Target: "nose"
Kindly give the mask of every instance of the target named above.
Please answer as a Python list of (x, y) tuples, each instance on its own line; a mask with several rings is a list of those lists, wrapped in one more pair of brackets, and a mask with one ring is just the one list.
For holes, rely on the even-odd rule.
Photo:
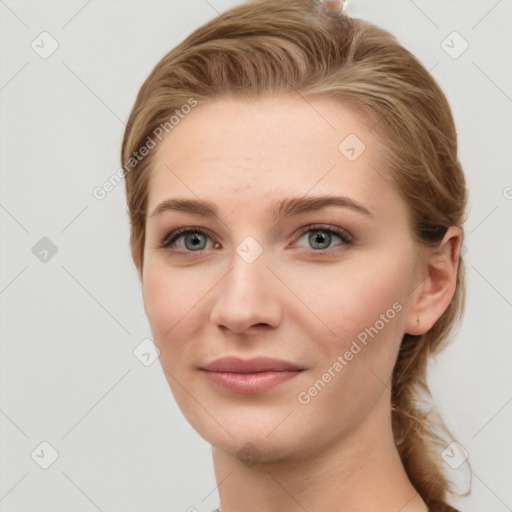
[(264, 327), (277, 327), (281, 321), (282, 309), (278, 299), (279, 283), (272, 271), (267, 268), (267, 261), (263, 254), (250, 264), (235, 252), (232, 261), (232, 268), (216, 287), (217, 293), (215, 302), (210, 313), (210, 321), (221, 328), (226, 328), (237, 334), (249, 334), (253, 331), (257, 332)]

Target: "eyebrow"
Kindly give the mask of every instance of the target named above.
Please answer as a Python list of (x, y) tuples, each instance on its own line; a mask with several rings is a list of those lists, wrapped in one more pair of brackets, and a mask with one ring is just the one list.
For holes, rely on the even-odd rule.
[[(348, 197), (325, 195), (323, 196), (316, 196), (289, 198), (282, 200), (270, 209), (270, 214), (275, 217), (286, 217), (299, 215), (305, 213), (319, 210), (331, 206), (336, 206), (346, 208), (354, 211), (367, 217), (374, 217), (370, 210), (358, 202)], [(215, 217), (219, 214), (216, 205), (212, 202), (204, 200), (179, 198), (165, 200), (158, 205), (151, 214), (150, 218), (168, 211), (175, 211), (193, 214), (205, 217)]]

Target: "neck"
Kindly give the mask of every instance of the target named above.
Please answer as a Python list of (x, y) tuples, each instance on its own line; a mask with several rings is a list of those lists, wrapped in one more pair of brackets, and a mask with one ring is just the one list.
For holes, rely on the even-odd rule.
[(330, 439), (324, 444), (317, 438), (304, 450), (296, 450), (291, 454), (270, 456), (263, 453), (259, 460), (245, 461), (217, 447), (212, 447), (213, 460), (221, 505), (221, 512), (299, 512), (318, 510), (325, 512), (364, 512), (368, 510), (378, 510), (382, 512), (428, 512), (428, 508), (408, 479), (393, 439), (389, 407), (384, 404), (380, 408), (376, 405), (371, 416), (354, 431), (342, 433), (334, 442)]

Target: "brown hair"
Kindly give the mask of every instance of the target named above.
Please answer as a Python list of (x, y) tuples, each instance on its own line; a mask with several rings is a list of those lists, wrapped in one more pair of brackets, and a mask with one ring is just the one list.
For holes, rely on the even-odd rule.
[[(372, 125), (384, 159), (391, 171), (393, 185), (409, 206), (412, 218), (413, 237), (419, 245), (434, 246), (441, 241), (449, 226), (462, 226), (466, 219), (467, 192), (464, 175), (457, 154), (457, 135), (449, 104), (438, 84), (418, 60), (388, 32), (364, 20), (344, 16), (336, 18), (328, 16), (318, 9), (313, 0), (253, 0), (232, 9), (202, 26), (162, 58), (142, 85), (128, 121), (122, 144), (121, 159), (125, 172), (126, 194), (131, 227), (131, 247), (133, 259), (141, 278), (148, 188), (152, 158), (151, 152), (143, 159), (131, 158), (164, 126), (169, 127), (170, 116), (185, 105), (220, 96), (255, 97), (266, 94), (297, 93), (339, 99), (360, 110)], [(445, 347), (453, 327), (461, 320), (465, 299), (464, 262), (459, 255), (456, 289), (451, 303), (430, 330), (425, 335), (404, 335), (392, 377), (392, 424), (395, 441), (409, 479), (432, 511), (454, 510), (446, 503), (449, 493), (458, 494), (444, 472), (441, 453), (454, 438), (433, 406), (428, 410), (420, 401), (431, 397), (426, 378), (428, 359)]]

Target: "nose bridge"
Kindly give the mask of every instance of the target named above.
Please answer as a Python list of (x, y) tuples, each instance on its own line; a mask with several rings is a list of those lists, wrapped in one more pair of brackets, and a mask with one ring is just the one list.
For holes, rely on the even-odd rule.
[(233, 253), (231, 261), (231, 269), (222, 281), (211, 314), (211, 321), (218, 325), (223, 325), (236, 332), (242, 332), (254, 325), (265, 324), (275, 326), (280, 322), (281, 308), (275, 295), (275, 278), (267, 267), (268, 261), (268, 255), (263, 251), (263, 247), (252, 237), (247, 237), (238, 245)]

